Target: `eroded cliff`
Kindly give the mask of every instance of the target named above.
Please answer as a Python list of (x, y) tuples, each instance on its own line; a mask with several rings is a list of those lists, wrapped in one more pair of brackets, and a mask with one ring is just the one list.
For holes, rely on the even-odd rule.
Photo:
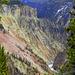
[[(33, 70), (32, 67), (33, 67), (37, 68), (38, 72), (43, 73), (41, 74), (48, 73), (50, 74), (52, 72), (47, 65), (50, 61), (54, 61), (55, 56), (56, 58), (57, 53), (63, 51), (65, 47), (64, 48), (64, 44), (60, 43), (54, 38), (53, 38), (51, 34), (53, 33), (57, 37), (59, 37), (60, 31), (59, 29), (63, 27), (59, 26), (61, 25), (57, 25), (51, 22), (47, 19), (38, 19), (37, 17), (37, 13), (36, 9), (30, 7), (26, 5), (12, 5), (8, 4), (10, 5), (3, 5), (1, 10), (0, 14), (2, 18), (0, 22), (3, 26), (4, 28), (3, 32), (1, 31), (0, 34), (0, 40), (1, 38), (0, 42), (5, 48), (5, 49), (7, 53), (8, 51), (11, 58), (12, 53), (14, 58), (12, 60), (13, 62), (20, 72), (24, 71), (23, 72), (23, 73), (27, 75), (32, 75), (30, 74), (26, 74), (25, 70), (28, 70), (23, 68), (22, 69), (24, 70), (21, 70), (20, 66), (19, 68), (20, 64), (21, 63), (17, 60), (20, 56), (22, 59), (23, 60), (27, 59), (28, 62), (31, 62), (32, 65), (31, 65), (30, 69)], [(3, 33), (5, 31), (5, 34)], [(22, 64), (21, 68), (22, 67), (23, 66)], [(16, 64), (18, 63), (19, 65)], [(59, 30), (59, 34), (58, 32)]]

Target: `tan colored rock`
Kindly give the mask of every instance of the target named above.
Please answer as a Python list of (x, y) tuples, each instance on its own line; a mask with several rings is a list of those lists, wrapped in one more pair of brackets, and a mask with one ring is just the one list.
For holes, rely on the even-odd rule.
[[(41, 75), (45, 73), (47, 73), (51, 74), (52, 72), (47, 65), (50, 61), (54, 61), (54, 59), (58, 53), (59, 52), (63, 51), (65, 47), (64, 46), (62, 43), (60, 43), (52, 37), (52, 32), (56, 28), (57, 30), (58, 26), (55, 25), (55, 24), (51, 22), (47, 19), (41, 19), (37, 18), (37, 14), (36, 9), (30, 7), (26, 5), (24, 6), (13, 5), (12, 6), (8, 5), (3, 5), (0, 14), (2, 17), (1, 22), (0, 22), (3, 26), (6, 31), (6, 34), (3, 34), (2, 30), (0, 33), (1, 34), (0, 37), (1, 38), (0, 43), (4, 46), (6, 50), (10, 52), (10, 54), (14, 53), (18, 58), (21, 57), (22, 57), (23, 60), (24, 58), (26, 62), (26, 58), (29, 62), (31, 62), (32, 65), (30, 66), (37, 68), (38, 70), (41, 74)], [(16, 61), (17, 60), (13, 61), (14, 65), (18, 68), (19, 71), (24, 73), (25, 75), (26, 73), (23, 69), (23, 65), (21, 66), (20, 67), (21, 62), (17, 61), (17, 63), (15, 63)], [(27, 74), (28, 75), (32, 75), (33, 73), (32, 71), (31, 74), (29, 73), (31, 72), (27, 72)], [(54, 31), (53, 34), (55, 34), (55, 36), (59, 36), (60, 33), (58, 34), (57, 35)], [(50, 33), (48, 26), (49, 25), (50, 25), (51, 31)], [(29, 67), (28, 70), (31, 71), (31, 69)], [(35, 74), (38, 75), (38, 74), (39, 73)], [(22, 72), (21, 70), (22, 67)], [(60, 29), (60, 26), (59, 27)]]

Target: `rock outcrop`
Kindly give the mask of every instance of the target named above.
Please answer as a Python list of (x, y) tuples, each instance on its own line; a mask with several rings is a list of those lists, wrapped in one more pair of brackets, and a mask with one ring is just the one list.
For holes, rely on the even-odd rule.
[[(26, 74), (27, 72), (24, 71), (20, 69), (24, 69), (24, 67), (23, 68), (20, 68), (20, 64), (22, 64), (22, 62), (21, 63), (18, 61), (18, 59), (22, 61), (26, 64), (26, 59), (27, 59), (28, 63), (31, 62), (32, 65), (31, 65), (31, 67), (29, 67), (31, 69), (30, 71), (32, 70), (34, 72), (33, 70), (32, 67), (34, 67), (34, 70), (35, 70), (35, 68), (37, 68), (38, 72), (42, 73), (43, 75), (44, 73), (49, 73), (50, 75), (52, 72), (47, 65), (50, 61), (54, 61), (55, 56), (56, 57), (56, 55), (58, 54), (58, 52), (62, 52), (65, 49), (64, 44), (60, 43), (57, 40), (54, 39), (55, 37), (59, 37), (60, 34), (60, 28), (62, 28), (62, 26), (59, 25), (57, 25), (51, 22), (48, 19), (39, 19), (37, 18), (37, 12), (36, 12), (36, 9), (32, 8), (26, 5), (11, 5), (9, 4), (9, 5), (3, 5), (0, 14), (2, 18), (0, 22), (3, 25), (4, 29), (3, 32), (2, 31), (0, 32), (0, 42), (5, 47), (6, 53), (8, 53), (8, 51), (11, 58), (11, 55), (14, 57), (12, 60), (10, 58), (9, 61), (13, 64), (14, 62), (15, 66), (14, 66), (14, 69), (16, 69), (16, 71), (15, 70), (12, 70), (15, 71), (16, 74), (18, 74), (17, 71), (19, 72), (23, 72), (23, 74), (26, 74), (26, 75), (33, 75), (33, 74)], [(55, 34), (55, 37), (53, 38), (52, 36), (54, 36), (54, 35), (51, 35), (52, 33)], [(18, 68), (18, 70), (15, 67), (17, 67)], [(17, 62), (19, 65), (17, 65)], [(10, 69), (11, 69), (11, 66), (10, 66)], [(24, 66), (22, 65), (21, 67)], [(62, 34), (62, 36), (64, 35)], [(22, 58), (20, 59), (20, 57)], [(24, 59), (25, 61), (23, 61)], [(13, 61), (12, 63), (11, 61)], [(38, 75), (38, 74), (35, 74)], [(10, 65), (10, 63), (9, 64)], [(25, 69), (25, 70), (27, 70)], [(4, 32), (4, 33), (3, 33)], [(5, 33), (5, 34), (4, 33)], [(66, 35), (66, 34), (65, 34)], [(13, 54), (13, 55), (12, 55)], [(15, 59), (14, 59), (15, 58)], [(12, 65), (13, 66), (13, 65)], [(29, 72), (28, 72), (29, 73)], [(32, 72), (31, 73), (32, 73)], [(41, 74), (40, 75), (41, 75)]]
[[(37, 55), (28, 47), (27, 46), (26, 41), (22, 38), (18, 38), (14, 37), (11, 35), (6, 31), (2, 30), (1, 32), (0, 30), (0, 41), (1, 45), (5, 47), (5, 52), (7, 55), (8, 59), (8, 63), (10, 70), (11, 75), (15, 75), (19, 73), (22, 74), (31, 75), (29, 74), (31, 73), (35, 73), (35, 75), (37, 75), (37, 73), (40, 73), (40, 75), (46, 73), (50, 73), (48, 74), (52, 73), (52, 72), (47, 65), (46, 62)], [(16, 67), (18, 70), (17, 72), (15, 69)], [(28, 68), (28, 72), (27, 70)], [(32, 75), (34, 74), (31, 74)]]
[(59, 52), (54, 61), (53, 67), (56, 71), (57, 70), (60, 68), (58, 67), (62, 67), (62, 65), (65, 65), (67, 61), (66, 57), (67, 57), (66, 51), (62, 51), (64, 52)]
[[(7, 5), (3, 5), (2, 10), (2, 16), (1, 14), (2, 18), (2, 23), (5, 28), (8, 32), (9, 29), (9, 33), (15, 36), (19, 36), (18, 35), (25, 39), (27, 42), (28, 46), (30, 46), (30, 47), (33, 51), (36, 55), (37, 54), (39, 53), (39, 55), (37, 55), (41, 57), (47, 62), (49, 62), (51, 58), (51, 60), (53, 60), (58, 52), (61, 51), (65, 50), (64, 49), (64, 45), (60, 43), (54, 39), (52, 37), (51, 33), (53, 33), (57, 36), (55, 37), (59, 37), (60, 31), (59, 29), (62, 28), (60, 25), (56, 25), (48, 20), (49, 19), (38, 19), (36, 16), (35, 18), (34, 11), (36, 14), (35, 9), (32, 8), (26, 5), (24, 6), (20, 6), (20, 7), (17, 5), (11, 5), (13, 6)], [(29, 17), (31, 16), (25, 14), (30, 12), (28, 11), (30, 10), (34, 12), (32, 14), (32, 12), (30, 13), (34, 16)], [(5, 21), (6, 23), (4, 26)]]

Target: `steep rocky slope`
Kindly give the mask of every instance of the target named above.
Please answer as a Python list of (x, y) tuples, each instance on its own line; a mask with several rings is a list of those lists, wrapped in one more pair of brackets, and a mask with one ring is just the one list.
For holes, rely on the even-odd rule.
[[(52, 23), (47, 19), (38, 19), (37, 16), (36, 9), (30, 7), (26, 5), (27, 6), (20, 6), (20, 7), (17, 5), (9, 6), (11, 5), (4, 5), (2, 8), (1, 12), (4, 14), (0, 16), (2, 16), (2, 23), (5, 29), (10, 31), (8, 32), (14, 36), (18, 36), (18, 35), (25, 39), (27, 42), (28, 46), (30, 46), (30, 47), (33, 51), (33, 52), (37, 54), (39, 53), (38, 57), (39, 56), (42, 57), (46, 62), (52, 60), (53, 60), (56, 55), (56, 53), (60, 52), (58, 51), (63, 51), (64, 49), (64, 48), (63, 44), (60, 43), (52, 38), (50, 34), (50, 30), (51, 30), (52, 34), (55, 29), (56, 31), (61, 28), (59, 24), (59, 26)], [(61, 33), (59, 32), (60, 33), (56, 35), (58, 35)], [(52, 59), (51, 58), (52, 56)]]
[[(54, 59), (56, 56), (58, 52), (62, 52), (65, 49), (64, 44), (58, 42), (57, 39), (59, 40), (60, 36), (59, 37), (60, 33), (63, 37), (63, 34), (59, 31), (62, 31), (59, 29), (63, 29), (61, 28), (63, 27), (57, 24), (55, 24), (51, 22), (47, 19), (38, 19), (37, 16), (37, 10), (34, 8), (32, 8), (26, 5), (12, 5), (8, 4), (10, 5), (3, 5), (1, 10), (0, 14), (2, 18), (0, 22), (3, 26), (4, 28), (3, 33), (1, 30), (0, 35), (0, 43), (4, 46), (6, 51), (9, 55), (11, 59), (7, 60), (10, 61), (14, 61), (8, 64), (10, 65), (11, 63), (13, 67), (13, 62), (15, 65), (14, 67), (17, 67), (19, 71), (23, 72), (25, 75), (27, 72), (28, 71), (23, 71), (25, 69), (21, 68), (23, 69), (22, 71), (20, 67), (20, 61), (17, 60), (21, 60), (24, 60), (25, 60), (25, 61), (23, 61), (25, 63), (27, 59), (28, 63), (31, 62), (32, 65), (31, 65), (30, 69), (34, 71), (32, 68), (33, 67), (37, 68), (38, 72), (40, 72), (44, 74), (45, 73), (49, 73), (50, 75), (51, 71), (47, 65), (50, 61), (54, 61)], [(53, 35), (50, 34), (54, 33), (53, 34)], [(20, 59), (21, 56), (22, 59)], [(19, 65), (16, 64), (18, 63)], [(26, 74), (29, 75), (31, 74)], [(53, 37), (54, 35), (54, 39)], [(22, 63), (21, 61), (21, 65)], [(27, 70), (26, 68), (25, 70)], [(13, 57), (15, 58), (12, 58)], [(10, 67), (11, 69), (11, 66)]]
[(67, 12), (71, 11), (75, 11), (72, 9), (73, 3), (74, 0), (50, 0), (46, 2), (42, 1), (43, 2), (33, 2), (32, 0), (28, 1), (26, 1), (22, 0), (21, 2), (25, 3), (30, 6), (34, 8), (37, 8), (37, 12), (38, 18), (50, 18), (51, 21), (58, 23), (61, 25), (64, 25), (66, 27), (69, 23), (70, 22), (69, 19), (71, 17), (73, 17)]
[[(18, 74), (19, 72), (27, 75), (31, 75), (29, 74), (26, 73), (31, 73), (32, 73), (32, 70), (33, 72), (34, 73), (43, 73), (41, 74), (46, 73), (51, 73), (52, 72), (47, 65), (45, 61), (44, 63), (44, 60), (39, 57), (37, 57), (39, 56), (32, 52), (32, 51), (28, 46), (27, 48), (27, 44), (26, 44), (24, 39), (20, 38), (19, 39), (8, 34), (8, 32), (3, 30), (4, 31), (0, 31), (0, 41), (1, 45), (5, 47), (5, 53), (7, 54), (8, 60), (8, 64), (12, 75), (15, 74), (16, 75), (16, 74), (15, 70), (16, 72), (15, 67), (16, 68), (20, 71), (17, 72)], [(27, 69), (29, 69), (29, 71), (27, 72)], [(31, 72), (29, 72), (30, 70)], [(34, 74), (31, 74), (32, 75)]]
[[(48, 3), (48, 4), (41, 7), (38, 12), (38, 17), (40, 18), (44, 17), (52, 19), (50, 20), (57, 23), (59, 23), (59, 24), (64, 26), (69, 24), (70, 20), (69, 22), (69, 18), (72, 16), (69, 14), (69, 11), (73, 11), (72, 6), (73, 6), (73, 2), (68, 1), (70, 2), (65, 2), (61, 1), (63, 2), (59, 1), (58, 2), (54, 1), (56, 2)], [(44, 12), (43, 13), (43, 11), (44, 11)]]
[[(61, 0), (63, 1), (57, 0), (59, 1), (53, 0), (49, 0), (53, 2), (48, 2), (50, 1), (46, 2), (41, 1), (43, 2), (35, 2), (27, 1), (23, 2), (30, 6), (34, 8), (37, 8), (37, 17), (40, 18), (48, 18), (50, 22), (51, 21), (54, 22), (57, 26), (58, 24), (61, 25), (62, 28), (58, 29), (55, 29), (55, 31), (49, 30), (52, 31), (52, 34), (51, 33), (52, 37), (53, 38), (61, 43), (61, 42), (64, 43), (65, 43), (65, 41), (67, 37), (65, 34), (64, 28), (68, 26), (70, 23), (70, 18), (74, 16), (71, 16), (69, 13), (69, 11), (73, 11), (71, 12), (75, 11), (72, 9), (73, 3), (73, 1), (69, 0), (65, 1)], [(57, 33), (61, 32), (60, 33), (59, 37), (52, 36), (56, 34), (53, 33), (54, 32), (57, 31)]]
[[(38, 18), (49, 18), (51, 22), (52, 21), (55, 22), (56, 26), (58, 26), (57, 30), (52, 22), (52, 25), (54, 26), (50, 26), (48, 25), (48, 27), (50, 31), (49, 30), (48, 32), (51, 32), (50, 33), (53, 38), (61, 43), (61, 42), (64, 43), (66, 42), (66, 39), (67, 37), (64, 31), (64, 28), (68, 26), (70, 23), (69, 19), (72, 17), (74, 17), (70, 15), (69, 12), (69, 11), (73, 11), (71, 12), (75, 11), (72, 9), (73, 3), (74, 0), (50, 0), (46, 2), (42, 1), (38, 2), (35, 1), (37, 0), (33, 1), (35, 0), (28, 0), (30, 1), (26, 0), (23, 0), (21, 1), (27, 4), (32, 7), (37, 8), (37, 12)], [(55, 59), (54, 64), (54, 68), (56, 68), (56, 70), (59, 66), (63, 65), (66, 58), (66, 53), (62, 52), (62, 54), (60, 51)], [(47, 34), (47, 27), (47, 26), (43, 26), (42, 29), (43, 27), (44, 32), (46, 32)], [(58, 32), (59, 34), (57, 37)], [(46, 19), (43, 20), (46, 21)], [(58, 22), (59, 24), (60, 25), (57, 24)], [(61, 24), (61, 28), (60, 26)], [(48, 33), (48, 35), (50, 34)]]

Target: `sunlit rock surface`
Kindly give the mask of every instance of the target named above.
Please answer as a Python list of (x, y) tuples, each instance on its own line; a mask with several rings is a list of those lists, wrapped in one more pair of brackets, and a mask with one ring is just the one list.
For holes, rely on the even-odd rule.
[[(2, 18), (0, 22), (3, 25), (4, 29), (3, 31), (0, 31), (0, 42), (5, 48), (6, 52), (9, 52), (9, 56), (12, 57), (11, 55), (13, 54), (18, 58), (20, 57), (25, 60), (26, 59), (30, 62), (31, 62), (32, 65), (31, 65), (30, 69), (33, 70), (32, 67), (33, 67), (37, 68), (38, 72), (43, 73), (41, 74), (47, 73), (51, 74), (52, 72), (48, 66), (47, 65), (50, 61), (54, 61), (54, 59), (57, 55), (58, 52), (62, 52), (65, 49), (64, 44), (58, 42), (56, 39), (60, 38), (59, 36), (61, 33), (62, 37), (63, 35), (60, 31), (61, 28), (62, 30), (62, 26), (59, 25), (54, 23), (50, 22), (50, 20), (46, 19), (38, 19), (37, 17), (37, 13), (36, 9), (30, 7), (26, 5), (21, 6), (17, 5), (3, 5), (1, 10), (0, 14)], [(20, 68), (20, 62), (22, 65), (22, 63), (16, 59), (12, 58), (12, 60), (10, 58), (9, 62), (10, 60), (12, 61), (14, 61), (10, 63), (12, 64), (13, 63), (15, 64), (14, 67), (16, 66), (19, 71), (20, 72), (24, 74), (28, 73), (26, 72), (28, 71), (24, 71)], [(53, 38), (52, 36), (56, 36)], [(28, 74), (26, 75), (30, 75), (32, 74)], [(59, 37), (58, 38), (55, 38), (55, 37)], [(53, 34), (53, 35), (50, 34), (54, 33)], [(25, 70), (27, 70), (26, 67)], [(18, 63), (19, 65), (16, 64)], [(21, 66), (22, 67), (24, 65)]]

